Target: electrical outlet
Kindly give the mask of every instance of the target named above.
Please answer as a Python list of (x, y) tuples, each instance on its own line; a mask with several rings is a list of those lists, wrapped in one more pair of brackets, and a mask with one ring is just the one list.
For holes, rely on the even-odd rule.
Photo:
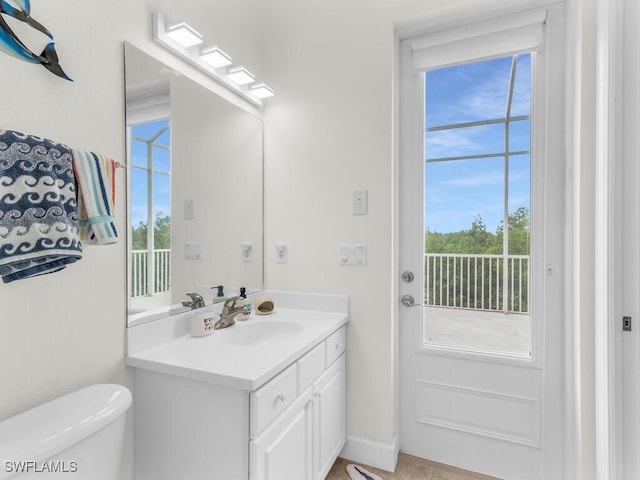
[(197, 242), (188, 242), (184, 244), (185, 259), (197, 260), (201, 260), (201, 244)]
[(241, 245), (242, 254), (242, 258), (245, 263), (249, 263), (253, 262), (253, 251), (252, 244), (249, 242), (242, 242)]
[(288, 248), (286, 244), (282, 242), (281, 242), (275, 246), (276, 254), (276, 262), (279, 263), (287, 263), (288, 257)]

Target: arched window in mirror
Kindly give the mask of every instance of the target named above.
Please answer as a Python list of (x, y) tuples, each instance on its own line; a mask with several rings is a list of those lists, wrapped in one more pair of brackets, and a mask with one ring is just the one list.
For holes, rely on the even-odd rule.
[(130, 237), (131, 241), (130, 276), (130, 288), (131, 306), (137, 310), (147, 310), (170, 303), (171, 260), (171, 143), (170, 120), (168, 118), (130, 125), (129, 143), (130, 159)]

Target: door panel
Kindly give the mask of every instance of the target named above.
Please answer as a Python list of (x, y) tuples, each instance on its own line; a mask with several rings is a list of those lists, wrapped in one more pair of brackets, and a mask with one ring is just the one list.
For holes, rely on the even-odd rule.
[[(551, 55), (546, 47), (536, 53), (536, 70), (532, 78), (534, 94), (531, 116), (531, 263), (527, 301), (531, 322), (525, 328), (530, 336), (524, 344), (530, 347), (519, 353), (474, 347), (479, 332), (459, 330), (467, 336), (466, 343), (451, 344), (432, 342), (425, 328), (425, 320), (433, 320), (425, 303), (425, 225), (424, 72), (414, 70), (411, 60), (415, 44), (411, 39), (400, 42), (400, 102), (399, 235), (400, 241), (399, 272), (412, 271), (416, 278), (409, 284), (398, 279), (400, 295), (412, 295), (416, 301), (415, 306), (400, 306), (400, 449), (407, 453), (510, 480), (560, 478), (557, 473), (563, 471), (564, 386), (563, 361), (564, 306), (562, 292), (568, 289), (563, 276), (564, 216), (561, 200), (564, 193), (562, 89), (563, 81), (562, 48), (554, 48)], [(445, 306), (441, 325), (447, 326), (447, 316), (463, 310), (469, 325), (481, 324), (485, 312), (457, 304)], [(552, 7), (557, 22), (547, 24), (547, 41), (560, 42), (562, 9)], [(513, 195), (506, 194), (506, 215), (513, 204)], [(510, 321), (514, 314), (503, 309), (503, 320)], [(502, 278), (502, 284), (507, 286), (510, 280)], [(506, 190), (512, 184), (505, 180)]]

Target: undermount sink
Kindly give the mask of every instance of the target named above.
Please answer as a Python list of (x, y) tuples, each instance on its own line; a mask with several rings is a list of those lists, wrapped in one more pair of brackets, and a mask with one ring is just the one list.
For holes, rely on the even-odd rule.
[(262, 321), (255, 319), (244, 323), (235, 322), (237, 324), (224, 330), (225, 340), (232, 344), (250, 346), (263, 344), (292, 337), (298, 334), (302, 331), (302, 326), (295, 323), (284, 321)]

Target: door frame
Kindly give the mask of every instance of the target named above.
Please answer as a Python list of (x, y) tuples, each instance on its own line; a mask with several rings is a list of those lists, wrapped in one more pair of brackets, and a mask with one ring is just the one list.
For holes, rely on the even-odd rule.
[(596, 479), (611, 480), (617, 479), (622, 466), (622, 448), (617, 447), (621, 442), (622, 381), (619, 367), (622, 366), (620, 345), (621, 333), (617, 327), (621, 300), (619, 275), (621, 270), (619, 249), (621, 220), (617, 216), (621, 202), (618, 177), (620, 169), (616, 161), (620, 152), (620, 108), (616, 108), (616, 95), (621, 93), (620, 63), (616, 56), (622, 45), (620, 11), (622, 4), (617, 0), (598, 2), (597, 44), (598, 49), (597, 68), (596, 145), (595, 238), (595, 328), (596, 350), (595, 372), (596, 416)]
[[(401, 307), (400, 300), (402, 284), (401, 277), (400, 250), (400, 150), (401, 138), (400, 115), (400, 92), (402, 80), (400, 74), (400, 43), (404, 40), (435, 31), (458, 27), (462, 25), (519, 12), (512, 7), (486, 11), (476, 11), (464, 16), (444, 15), (426, 25), (396, 31), (395, 42), (395, 67), (394, 96), (395, 100), (393, 188), (394, 214), (393, 224), (394, 228), (393, 279), (392, 285), (395, 301), (392, 306), (395, 355), (395, 419), (397, 438), (400, 438), (400, 315)], [(569, 479), (575, 478), (578, 439), (576, 417), (578, 397), (574, 365), (576, 342), (574, 331), (574, 257), (567, 255), (560, 261), (564, 272), (562, 288), (558, 294), (564, 296), (564, 316), (566, 320), (562, 326), (564, 353), (554, 361), (560, 364), (564, 371), (562, 392), (544, 392), (544, 402), (550, 401), (549, 395), (561, 395), (564, 412), (564, 417), (562, 429), (564, 434), (561, 439), (548, 439), (552, 443), (558, 443), (563, 452), (562, 461), (563, 477)], [(574, 207), (573, 185), (574, 177), (569, 174), (573, 167), (572, 146), (568, 139), (573, 129), (573, 106), (571, 100), (572, 84), (571, 79), (575, 78), (573, 65), (570, 61), (574, 47), (567, 40), (566, 30), (574, 31), (574, 22), (570, 22), (562, 2), (538, 2), (543, 6), (550, 6), (559, 10), (556, 14), (555, 39), (564, 38), (564, 51), (563, 60), (567, 79), (564, 83), (564, 94), (567, 99), (562, 110), (564, 117), (564, 133), (559, 136), (566, 140), (566, 151), (564, 191), (557, 199), (565, 204), (564, 233), (563, 246), (572, 250), (578, 240), (573, 233), (575, 227), (573, 223)], [(552, 478), (557, 472), (558, 464), (545, 455), (542, 468), (544, 478)], [(545, 360), (545, 366), (549, 369), (549, 361)], [(549, 436), (543, 432), (543, 440)]]
[[(637, 218), (640, 213), (640, 195), (636, 186), (640, 173), (637, 162), (640, 145), (637, 134), (640, 123), (640, 93), (637, 85), (640, 78), (640, 71), (637, 66), (640, 58), (640, 37), (637, 33), (637, 23), (640, 18), (640, 8), (631, 0), (611, 0), (597, 3), (597, 46), (596, 189), (596, 310), (596, 478), (600, 480), (621, 480), (640, 476), (640, 414), (636, 406), (640, 400), (640, 350), (638, 329), (640, 276), (638, 272), (640, 232), (634, 222), (624, 222), (629, 218)], [(625, 314), (632, 317), (632, 332), (622, 332), (622, 318)]]

